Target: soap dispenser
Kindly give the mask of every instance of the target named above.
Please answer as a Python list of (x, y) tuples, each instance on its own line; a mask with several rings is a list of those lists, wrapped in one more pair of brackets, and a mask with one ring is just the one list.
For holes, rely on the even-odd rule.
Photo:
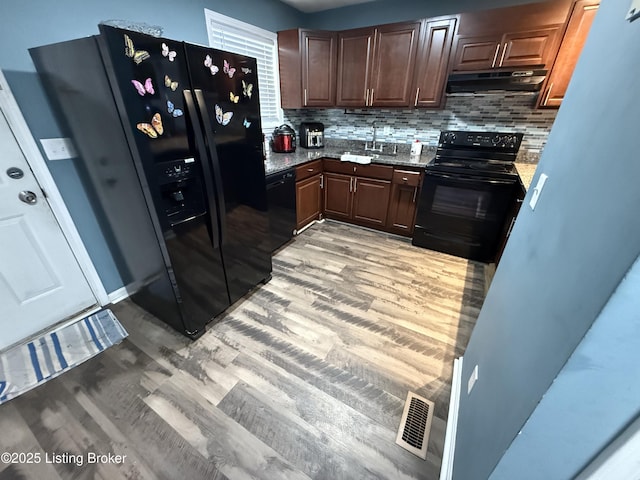
[(422, 143), (417, 138), (411, 145), (411, 147), (410, 154), (413, 155), (417, 156), (421, 154), (422, 150)]

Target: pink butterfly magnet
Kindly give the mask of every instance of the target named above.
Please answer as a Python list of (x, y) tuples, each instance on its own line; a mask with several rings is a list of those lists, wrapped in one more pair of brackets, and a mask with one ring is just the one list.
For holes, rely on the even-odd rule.
[(152, 82), (151, 78), (146, 78), (144, 85), (136, 79), (130, 81), (134, 86), (138, 92), (140, 96), (144, 96), (147, 92), (152, 95), (156, 93), (155, 92)]
[(229, 63), (225, 60), (224, 61), (224, 65), (223, 70), (225, 74), (228, 74), (229, 78), (232, 78), (235, 73), (236, 69), (231, 67), (230, 67)]

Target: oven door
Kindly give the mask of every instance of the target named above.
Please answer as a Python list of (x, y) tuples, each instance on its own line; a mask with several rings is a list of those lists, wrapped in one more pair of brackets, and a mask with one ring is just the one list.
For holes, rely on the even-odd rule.
[(508, 211), (513, 201), (517, 179), (500, 179), (483, 176), (437, 172), (426, 169), (416, 219), (416, 225), (412, 244), (419, 246), (471, 259), (487, 262), (494, 261), (499, 241), (499, 237)]

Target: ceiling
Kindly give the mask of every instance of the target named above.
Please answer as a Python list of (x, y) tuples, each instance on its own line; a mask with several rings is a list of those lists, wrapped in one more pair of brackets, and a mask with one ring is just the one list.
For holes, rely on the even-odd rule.
[(283, 2), (305, 13), (312, 13), (346, 6), (371, 2), (376, 0), (280, 0)]

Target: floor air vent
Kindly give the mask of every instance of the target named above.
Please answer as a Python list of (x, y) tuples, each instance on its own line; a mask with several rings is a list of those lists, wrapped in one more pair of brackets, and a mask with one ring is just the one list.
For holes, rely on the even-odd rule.
[(423, 459), (426, 458), (428, 439), (431, 427), (434, 408), (434, 403), (409, 391), (408, 393), (396, 440), (396, 443), (408, 451)]

